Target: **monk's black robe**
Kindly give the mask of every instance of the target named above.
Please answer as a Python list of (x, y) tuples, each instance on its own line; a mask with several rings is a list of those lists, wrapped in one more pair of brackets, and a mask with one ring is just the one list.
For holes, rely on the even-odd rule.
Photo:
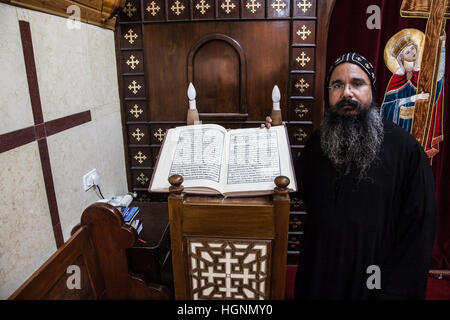
[[(378, 161), (372, 165), (368, 172), (368, 178), (356, 185), (356, 171), (353, 167), (336, 169), (321, 150), (319, 131), (313, 133), (296, 164), (297, 181), (306, 204), (307, 214), (295, 287), (295, 298), (303, 299), (425, 299), (427, 276), (435, 232), (436, 204), (434, 189), (434, 181), (430, 164), (422, 148), (410, 134), (388, 120), (384, 120), (384, 140)], [(375, 271), (367, 268), (373, 264), (380, 268), (381, 289), (368, 290), (367, 281), (375, 285)]]

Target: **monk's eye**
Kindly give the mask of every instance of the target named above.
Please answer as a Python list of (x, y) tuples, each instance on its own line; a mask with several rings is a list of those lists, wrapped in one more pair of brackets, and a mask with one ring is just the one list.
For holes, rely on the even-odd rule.
[(356, 81), (353, 83), (353, 87), (358, 88), (360, 88), (365, 85), (365, 82), (361, 81)]

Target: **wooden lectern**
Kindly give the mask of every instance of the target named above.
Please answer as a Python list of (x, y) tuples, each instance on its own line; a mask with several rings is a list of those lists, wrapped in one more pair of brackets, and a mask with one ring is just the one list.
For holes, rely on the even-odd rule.
[(174, 175), (169, 178), (171, 186), (168, 201), (175, 295), (175, 299), (284, 299), (290, 200), (288, 192), (289, 179), (281, 175), (275, 179), (275, 187), (273, 196), (262, 196), (250, 198), (225, 198), (209, 196), (198, 196), (186, 195), (183, 191), (183, 178), (179, 175)]

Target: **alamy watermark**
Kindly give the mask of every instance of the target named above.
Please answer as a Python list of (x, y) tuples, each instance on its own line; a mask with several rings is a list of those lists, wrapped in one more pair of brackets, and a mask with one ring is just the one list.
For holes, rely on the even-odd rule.
[(67, 267), (66, 273), (69, 274), (69, 275), (66, 281), (66, 284), (67, 288), (71, 290), (76, 289), (81, 289), (81, 274), (80, 267), (77, 265), (71, 265)]
[(381, 271), (379, 266), (377, 265), (369, 265), (366, 270), (366, 273), (371, 275), (367, 278), (366, 285), (369, 290), (377, 289), (381, 289)]
[(368, 29), (372, 30), (373, 29), (381, 29), (381, 11), (379, 6), (377, 5), (371, 5), (367, 7), (366, 12), (366, 13), (371, 15), (366, 19), (366, 25)]
[(68, 14), (70, 14), (66, 22), (66, 25), (69, 30), (72, 30), (77, 29), (77, 30), (81, 29), (81, 20), (80, 22), (81, 16), (81, 10), (79, 6), (75, 5), (71, 5), (67, 7), (66, 12)]

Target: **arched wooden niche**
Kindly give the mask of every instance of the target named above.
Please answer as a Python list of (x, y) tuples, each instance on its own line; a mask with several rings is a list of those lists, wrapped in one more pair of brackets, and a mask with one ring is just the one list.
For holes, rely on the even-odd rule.
[(187, 71), (188, 83), (192, 82), (196, 88), (197, 92), (196, 100), (200, 118), (200, 120), (246, 120), (248, 116), (247, 109), (247, 79), (246, 60), (244, 52), (240, 44), (235, 39), (223, 34), (214, 33), (206, 35), (197, 41), (189, 50), (187, 62)]

